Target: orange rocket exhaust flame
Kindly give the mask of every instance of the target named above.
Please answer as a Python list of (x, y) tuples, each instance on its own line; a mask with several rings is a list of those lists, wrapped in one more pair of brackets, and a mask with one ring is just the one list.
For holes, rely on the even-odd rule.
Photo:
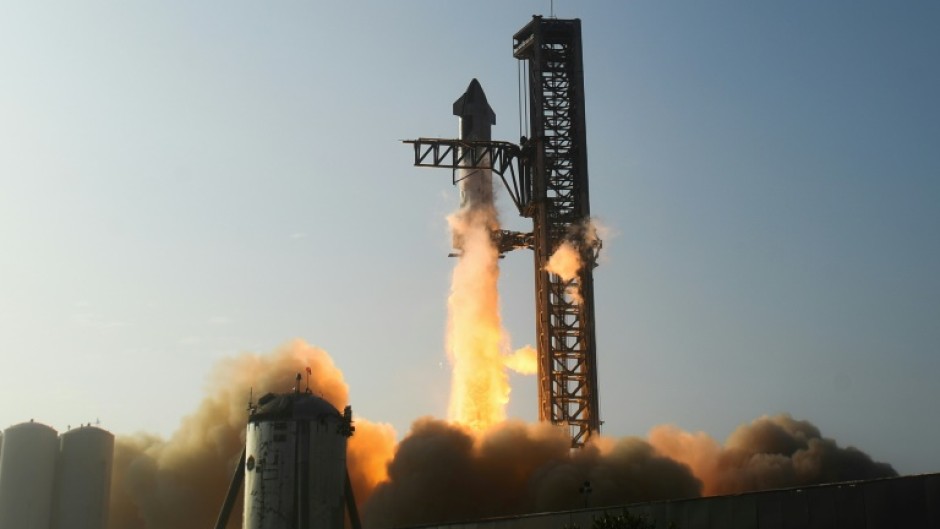
[(533, 375), (537, 373), (537, 352), (535, 348), (530, 345), (526, 345), (504, 359), (506, 367), (515, 372), (525, 375)]
[[(494, 202), (493, 181), (488, 159), (482, 159), (474, 167), (459, 169), (460, 209), (448, 218), (453, 238), (461, 251), (453, 272), (451, 291), (448, 302), (447, 351), (452, 367), (452, 381), (449, 415), (450, 420), (473, 430), (480, 431), (505, 420), (510, 391), (507, 366), (531, 369), (525, 353), (510, 357), (508, 336), (501, 324), (498, 293), (499, 253), (491, 235), (500, 227)], [(486, 141), (490, 139), (490, 128), (495, 122), (495, 114), (489, 105), (478, 81), (474, 79), (465, 92), (454, 104), (454, 114), (460, 118), (460, 138), (469, 141)]]
[(499, 276), (498, 253), (490, 237), (492, 227), (497, 223), (495, 210), (492, 206), (477, 207), (473, 205), (463, 208), (448, 219), (454, 236), (462, 241), (462, 253), (453, 271), (451, 292), (448, 301), (447, 349), (452, 366), (452, 380), (449, 419), (479, 431), (506, 419), (505, 407), (509, 400), (509, 383), (504, 352), (508, 350), (508, 339), (501, 323), (497, 285)]

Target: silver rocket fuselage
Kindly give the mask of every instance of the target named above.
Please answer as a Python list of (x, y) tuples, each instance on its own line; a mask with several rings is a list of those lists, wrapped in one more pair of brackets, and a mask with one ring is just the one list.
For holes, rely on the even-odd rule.
[(346, 441), (353, 431), (351, 409), (342, 414), (328, 402), (307, 392), (297, 392), (262, 397), (249, 418), (246, 437), (243, 528), (248, 529), (343, 529), (345, 501), (353, 501), (346, 497)]

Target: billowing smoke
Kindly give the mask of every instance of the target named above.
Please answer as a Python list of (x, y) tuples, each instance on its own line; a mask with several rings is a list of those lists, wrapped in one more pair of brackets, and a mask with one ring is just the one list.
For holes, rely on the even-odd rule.
[(605, 229), (594, 219), (588, 219), (583, 222), (572, 227), (567, 237), (555, 250), (546, 264), (545, 270), (556, 275), (567, 284), (565, 288), (565, 294), (568, 300), (575, 304), (583, 304), (583, 297), (581, 292), (580, 273), (586, 262), (593, 263), (598, 255), (602, 244), (599, 233)]
[(566, 241), (561, 243), (552, 255), (546, 265), (544, 270), (557, 275), (567, 284), (565, 288), (565, 294), (570, 302), (580, 305), (583, 301), (583, 297), (581, 293), (579, 273), (583, 265), (581, 255), (577, 247), (571, 241)]
[[(297, 340), (268, 355), (245, 354), (222, 362), (214, 371), (207, 395), (193, 414), (185, 418), (176, 432), (167, 440), (151, 435), (123, 436), (116, 439), (112, 492), (111, 529), (203, 529), (213, 526), (244, 444), (249, 393), (253, 387), (256, 397), (267, 392), (284, 392), (293, 388), (295, 374), (311, 367), (310, 389), (342, 411), (348, 400), (348, 389), (341, 373), (324, 351)], [(385, 479), (385, 466), (393, 453), (395, 436), (390, 426), (355, 419), (356, 433), (349, 441), (348, 464), (357, 499), (365, 500), (376, 484)], [(241, 504), (234, 509), (228, 528), (241, 528)]]
[(537, 350), (529, 344), (515, 351), (513, 354), (504, 357), (504, 362), (507, 368), (519, 374), (528, 375), (536, 374), (538, 366), (537, 361)]
[(765, 416), (737, 428), (723, 445), (701, 432), (693, 433), (684, 432), (673, 426), (662, 426), (652, 429), (650, 441), (657, 451), (689, 466), (704, 483), (704, 495), (718, 495), (747, 491), (893, 476), (898, 475), (890, 465), (873, 461), (867, 454), (853, 447), (840, 448), (834, 440), (822, 437), (818, 428), (807, 421), (800, 421), (785, 415)]
[[(356, 432), (350, 440), (347, 459), (354, 490), (368, 529), (494, 516), (736, 492), (896, 475), (890, 465), (875, 462), (857, 448), (842, 448), (809, 423), (784, 416), (763, 417), (739, 428), (722, 444), (703, 433), (689, 433), (672, 426), (656, 427), (646, 440), (632, 437), (617, 439), (598, 437), (584, 448), (572, 453), (566, 431), (546, 425), (503, 422), (482, 430), (429, 418), (418, 420), (396, 448), (392, 427), (356, 419)], [(169, 440), (150, 435), (118, 436), (113, 468), (111, 528), (115, 529), (203, 529), (213, 525), (244, 443), (248, 392), (287, 391), (293, 387), (295, 374), (311, 367), (310, 388), (341, 410), (348, 402), (348, 390), (341, 373), (326, 353), (301, 341), (295, 341), (268, 355), (245, 354), (219, 363), (213, 374), (206, 397)], [(236, 505), (228, 529), (241, 527), (241, 505)], [(592, 484), (589, 496), (580, 492), (586, 480)]]
[(566, 241), (559, 245), (559, 246), (550, 258), (546, 266), (546, 270), (559, 276), (565, 281), (570, 281), (576, 278), (582, 266), (582, 262), (580, 253), (573, 243)]
[[(389, 467), (389, 481), (378, 485), (364, 511), (369, 529), (475, 519), (487, 517), (556, 510), (618, 505), (627, 503), (740, 492), (897, 475), (890, 465), (875, 462), (857, 448), (840, 448), (833, 440), (824, 438), (813, 424), (784, 415), (763, 417), (738, 428), (723, 445), (704, 433), (689, 433), (672, 426), (656, 427), (647, 440), (631, 437), (616, 439), (599, 437), (580, 450), (572, 452), (565, 431), (545, 425), (529, 425), (513, 422), (503, 423), (481, 433), (431, 419), (420, 419), (399, 445)], [(583, 494), (584, 482), (590, 482), (591, 494)]]
[[(364, 516), (366, 526), (372, 529), (459, 520), (598, 505), (622, 504), (626, 502), (697, 496), (702, 486), (686, 466), (658, 454), (647, 441), (631, 438), (592, 444), (572, 454), (568, 436), (563, 430), (542, 424), (528, 425), (517, 422), (506, 422), (481, 433), (450, 423), (423, 418), (414, 424), (410, 433), (399, 445), (389, 468), (390, 481), (379, 485), (366, 506)], [(579, 491), (585, 482), (590, 480), (592, 492), (586, 496)]]
[[(454, 271), (449, 303), (448, 348), (453, 369), (450, 423), (428, 418), (418, 420), (397, 448), (387, 470), (387, 481), (378, 484), (363, 512), (368, 529), (437, 523), (592, 506), (604, 506), (833, 481), (894, 475), (893, 469), (852, 448), (840, 448), (809, 423), (784, 416), (762, 418), (737, 430), (724, 445), (702, 433), (691, 434), (669, 426), (654, 428), (649, 441), (632, 437), (617, 439), (598, 437), (581, 449), (573, 452), (565, 428), (505, 421), (505, 407), (510, 397), (506, 368), (529, 373), (537, 370), (537, 352), (528, 346), (509, 356), (507, 336), (500, 324), (498, 301), (498, 253), (490, 234), (499, 227), (490, 198), (491, 188), (480, 185), (478, 175), (464, 177), (462, 208), (448, 220), (462, 253)], [(550, 258), (545, 269), (567, 282), (566, 295), (574, 303), (582, 303), (579, 278), (582, 268), (594, 262), (601, 244), (596, 223), (589, 221), (575, 227)], [(475, 200), (478, 194), (488, 200)]]
[[(602, 506), (896, 475), (893, 469), (854, 448), (841, 448), (810, 423), (785, 416), (764, 417), (740, 427), (722, 444), (703, 433), (689, 433), (672, 426), (655, 427), (648, 440), (632, 437), (617, 439), (597, 437), (581, 450), (573, 451), (565, 428), (505, 421), (510, 390), (507, 369), (528, 374), (537, 372), (537, 351), (529, 345), (509, 354), (509, 339), (500, 322), (498, 291), (498, 253), (491, 235), (499, 227), (488, 189), (472, 178), (466, 182), (463, 207), (448, 220), (462, 253), (455, 267), (448, 305), (448, 351), (453, 371), (449, 421), (421, 418), (397, 447), (392, 427), (356, 419), (356, 434), (350, 439), (347, 460), (354, 491), (368, 529), (442, 522), (593, 506)], [(340, 371), (325, 352), (297, 340), (266, 356), (247, 354), (223, 362), (215, 369), (206, 398), (168, 440), (151, 435), (117, 437), (114, 467), (111, 522), (112, 529), (201, 529), (213, 525), (244, 443), (249, 393), (286, 392), (295, 384), (294, 374), (311, 368), (310, 388), (340, 410), (348, 403), (348, 388)], [(570, 283), (569, 297), (580, 300), (577, 278), (586, 256), (600, 248), (595, 223), (586, 223), (559, 247), (546, 268)], [(241, 527), (241, 505), (236, 505), (227, 529)]]

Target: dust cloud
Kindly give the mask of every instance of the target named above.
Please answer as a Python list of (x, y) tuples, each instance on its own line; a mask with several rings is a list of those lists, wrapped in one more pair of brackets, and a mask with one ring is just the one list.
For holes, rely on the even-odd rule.
[[(418, 419), (398, 444), (392, 427), (357, 418), (346, 456), (356, 498), (367, 529), (475, 519), (486, 517), (728, 493), (897, 475), (890, 465), (876, 462), (855, 447), (842, 448), (811, 423), (781, 415), (761, 418), (738, 428), (723, 444), (701, 432), (691, 434), (671, 425), (654, 428), (646, 439), (595, 437), (585, 448), (572, 452), (565, 430), (550, 425), (503, 421), (481, 431), (456, 422), (428, 418)], [(213, 526), (244, 443), (248, 392), (290, 391), (296, 373), (311, 367), (310, 389), (341, 410), (349, 402), (348, 388), (339, 369), (325, 352), (298, 339), (268, 355), (246, 354), (221, 362), (214, 370), (204, 400), (168, 440), (149, 434), (120, 436), (116, 439), (110, 525), (111, 529), (202, 529)], [(228, 529), (241, 527), (241, 503), (235, 507)], [(581, 493), (585, 482), (591, 482), (591, 494)]]
[[(543, 424), (528, 425), (518, 422), (506, 422), (481, 433), (453, 424), (427, 418), (415, 422), (410, 433), (400, 444), (389, 467), (389, 481), (379, 485), (365, 507), (364, 520), (368, 528), (383, 528), (581, 507), (587, 505), (605, 505), (657, 499), (697, 496), (702, 486), (688, 468), (677, 462), (657, 454), (650, 444), (638, 438), (628, 438), (589, 445), (579, 451), (571, 452), (569, 439), (563, 430)], [(591, 481), (592, 492), (587, 498), (578, 491), (585, 481)]]
[(839, 447), (836, 441), (822, 436), (820, 430), (808, 421), (796, 420), (785, 414), (761, 417), (748, 424), (739, 426), (722, 445), (704, 433), (687, 433), (673, 426), (660, 426), (650, 431), (650, 441), (657, 451), (690, 467), (704, 485), (703, 494), (714, 495), (853, 480), (870, 479), (898, 475), (890, 465), (873, 461), (870, 456), (854, 447)]
[[(256, 397), (267, 392), (286, 392), (295, 386), (295, 374), (311, 367), (310, 387), (312, 391), (341, 410), (348, 404), (348, 388), (340, 371), (324, 351), (297, 340), (268, 355), (246, 354), (220, 362), (212, 374), (207, 394), (194, 413), (184, 418), (176, 432), (168, 439), (146, 434), (116, 437), (114, 458), (110, 525), (111, 529), (202, 529), (213, 527), (244, 445), (249, 394), (253, 387)], [(348, 465), (357, 498), (365, 500), (376, 484), (384, 479), (386, 462), (393, 455), (395, 435), (391, 427), (355, 418), (356, 434), (349, 440)], [(241, 527), (241, 505), (239, 501), (227, 527), (233, 529)]]
[[(378, 485), (366, 507), (364, 516), (368, 529), (376, 529), (557, 510), (618, 505), (627, 503), (733, 493), (852, 480), (896, 476), (890, 465), (873, 461), (868, 455), (853, 447), (841, 448), (834, 440), (823, 437), (818, 428), (808, 422), (781, 415), (761, 418), (739, 427), (723, 444), (703, 433), (690, 433), (673, 426), (654, 427), (648, 439), (596, 437), (580, 450), (572, 451), (564, 430), (543, 424), (530, 425), (507, 421), (481, 433), (429, 418), (418, 420), (399, 445), (388, 469), (388, 481)], [(585, 482), (591, 483), (589, 496), (581, 491)]]

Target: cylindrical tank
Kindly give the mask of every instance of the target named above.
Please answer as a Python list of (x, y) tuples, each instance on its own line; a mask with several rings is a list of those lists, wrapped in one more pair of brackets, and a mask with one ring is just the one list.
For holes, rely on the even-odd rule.
[(60, 449), (55, 491), (52, 529), (107, 529), (110, 500), (110, 488), (114, 446), (114, 436), (110, 432), (94, 426), (89, 425), (76, 428), (64, 433), (60, 437)]
[(309, 393), (296, 392), (282, 395), (269, 394), (261, 398), (249, 418), (246, 443), (244, 511), (243, 529), (344, 529), (346, 440), (353, 432), (350, 407), (342, 414), (328, 402)]
[(7, 428), (3, 435), (4, 440), (0, 460), (0, 528), (35, 529), (48, 529), (50, 525), (56, 461), (58, 452), (58, 437), (56, 431), (50, 427), (39, 423), (29, 422)]

